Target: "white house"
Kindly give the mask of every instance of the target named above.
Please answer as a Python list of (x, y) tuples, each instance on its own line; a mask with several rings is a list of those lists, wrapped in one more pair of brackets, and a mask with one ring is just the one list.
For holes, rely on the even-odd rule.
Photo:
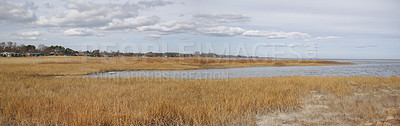
[(21, 57), (23, 56), (19, 53), (11, 52), (2, 52), (1, 55), (3, 57)]

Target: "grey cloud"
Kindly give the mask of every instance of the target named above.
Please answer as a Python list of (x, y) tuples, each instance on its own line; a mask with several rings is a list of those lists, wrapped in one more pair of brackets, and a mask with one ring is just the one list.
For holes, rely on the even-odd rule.
[[(244, 36), (247, 37), (264, 37), (270, 39), (303, 39), (312, 37), (308, 33), (294, 32), (278, 32), (270, 31), (252, 30), (248, 30), (238, 27), (225, 26), (221, 23), (227, 23), (244, 22), (249, 20), (250, 18), (242, 14), (224, 13), (219, 14), (216, 13), (212, 14), (194, 14), (192, 20), (188, 21), (173, 21), (160, 23), (150, 26), (146, 26), (138, 27), (138, 31), (155, 31), (159, 35), (164, 35), (182, 33), (187, 33), (199, 35), (215, 36), (222, 37)], [(158, 35), (157, 38), (161, 38)]]
[(366, 44), (364, 45), (353, 45), (348, 47), (362, 48), (376, 47), (378, 46), (374, 44)]
[(100, 28), (100, 29), (109, 30), (117, 30), (132, 29), (136, 29), (137, 27), (153, 25), (159, 22), (160, 18), (156, 16), (151, 16), (153, 17), (146, 17), (130, 18), (122, 19), (124, 20), (119, 19), (115, 19), (106, 26)]
[(151, 26), (147, 26), (139, 27), (138, 30), (141, 31), (155, 31), (159, 33), (159, 34), (163, 34), (165, 35), (175, 33), (182, 33), (189, 32), (193, 31), (196, 27), (195, 25), (187, 22), (181, 21), (169, 21), (171, 22), (167, 22), (156, 24)]
[(58, 33), (62, 32), (61, 29), (60, 29), (56, 27), (52, 27), (50, 28), (49, 29), (48, 27), (47, 32), (52, 33)]
[(85, 11), (90, 10), (96, 7), (97, 6), (98, 8), (98, 3), (97, 5), (89, 1), (82, 0), (78, 0), (74, 1), (75, 0), (69, 0), (67, 4), (64, 6), (68, 9), (72, 9), (81, 11)]
[(140, 5), (142, 5), (146, 7), (150, 7), (163, 6), (171, 4), (172, 4), (174, 3), (170, 1), (158, 0), (151, 0), (149, 1), (141, 1), (137, 3)]
[(51, 4), (47, 2), (48, 3), (43, 4), (43, 8), (44, 7), (48, 9), (54, 8), (54, 5)]
[(158, 34), (150, 34), (152, 35), (148, 35), (146, 38), (146, 39), (151, 40), (158, 40), (162, 38), (162, 35)]
[(377, 45), (358, 45), (354, 47), (359, 48), (373, 47), (377, 47)]
[(241, 35), (248, 37), (263, 37), (271, 39), (302, 39), (311, 37), (308, 33), (294, 32), (283, 32), (267, 31), (253, 30), (249, 30), (245, 32)]
[(316, 40), (320, 40), (333, 39), (338, 39), (342, 37), (334, 36), (323, 36), (321, 37), (317, 37), (313, 39)]
[(4, 22), (11, 23), (17, 22), (18, 23), (35, 21), (36, 17), (34, 10), (35, 11), (37, 7), (32, 3), (31, 2), (19, 3), (9, 2), (4, 0), (0, 0), (0, 23)]
[[(214, 23), (230, 23), (247, 21), (250, 18), (241, 14), (225, 13), (218, 14), (214, 13), (216, 14), (199, 14), (193, 15), (193, 16), (192, 20), (186, 21), (172, 21), (160, 23), (150, 26), (138, 27), (139, 31), (154, 31), (158, 33), (160, 35), (164, 35), (180, 33), (185, 33), (198, 34), (212, 36), (218, 36), (222, 37), (227, 36), (234, 36), (241, 35), (245, 30), (239, 27), (220, 26), (220, 25)], [(209, 21), (204, 19), (209, 18)], [(211, 21), (212, 23), (208, 22)]]
[(11, 33), (10, 36), (18, 37), (17, 38), (17, 39), (24, 40), (39, 40), (39, 35), (40, 37), (41, 33), (37, 31), (28, 31), (26, 32), (19, 32)]
[(187, 33), (205, 35), (209, 36), (228, 37), (238, 36), (253, 37), (264, 37), (270, 39), (304, 39), (312, 37), (308, 33), (294, 32), (278, 32), (270, 31), (250, 30), (246, 30), (242, 28), (238, 27), (223, 26), (215, 25), (202, 25), (194, 23), (179, 21), (171, 21), (173, 22), (161, 23), (152, 26), (148, 26), (138, 27), (139, 31), (154, 31), (158, 33), (158, 35), (165, 35), (181, 33)]
[(65, 31), (64, 30), (64, 35), (71, 36), (92, 36), (94, 35), (94, 31), (90, 29), (82, 28), (72, 28), (74, 29), (69, 29)]
[(40, 36), (41, 35), (40, 32), (36, 31), (30, 31), (28, 32), (20, 32), (12, 33), (9, 35), (14, 36), (20, 36), (25, 37)]
[(48, 17), (39, 17), (38, 21), (30, 24), (36, 26), (51, 26), (72, 27), (98, 27), (107, 25), (115, 19), (120, 19), (138, 17), (138, 10), (141, 8), (137, 5), (132, 3), (118, 4), (99, 4), (86, 1), (69, 1), (66, 5), (67, 10), (63, 13), (59, 15), (47, 18)]
[(205, 21), (205, 22), (222, 23), (237, 23), (248, 22), (250, 21), (250, 17), (247, 16), (242, 14), (232, 13), (220, 13), (208, 14), (202, 13), (204, 14), (197, 14), (193, 15), (193, 18), (196, 20)]
[(188, 40), (188, 38), (184, 37), (180, 37), (179, 40)]
[(207, 27), (199, 28), (198, 27), (197, 32), (205, 35), (216, 36), (222, 36), (220, 37), (227, 36), (234, 36), (241, 35), (244, 31), (245, 33), (245, 30), (241, 28), (237, 27), (218, 26), (213, 26), (215, 27)]

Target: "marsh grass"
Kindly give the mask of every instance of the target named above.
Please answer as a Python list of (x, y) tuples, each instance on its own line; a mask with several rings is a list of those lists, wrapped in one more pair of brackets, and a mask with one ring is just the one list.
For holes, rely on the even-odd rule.
[(328, 65), (349, 65), (353, 63), (345, 63), (330, 61), (299, 60), (280, 60), (258, 59), (223, 59), (201, 58), (167, 58), (153, 57), (155, 58), (147, 57), (30, 57), (8, 58), (0, 57), (0, 72), (15, 73), (22, 75), (41, 75), (45, 76), (54, 75), (82, 75), (86, 74), (111, 71), (134, 70), (179, 70), (198, 69), (221, 68), (251, 67), (264, 66), (305, 66)]
[(353, 86), (346, 83), (355, 82), (361, 85), (371, 82), (399, 85), (400, 78), (387, 78), (383, 79), (368, 77), (303, 77), (299, 76), (285, 77), (261, 78), (217, 79), (202, 79), (198, 80), (176, 79), (156, 79), (146, 78), (136, 79), (132, 78), (120, 79), (66, 78), (40, 77), (22, 77), (10, 78), (2, 75), (0, 88), (1, 114), (1, 124), (24, 125), (39, 124), (44, 125), (51, 124), (74, 125), (122, 125), (126, 124), (137, 125), (225, 125), (256, 124), (255, 115), (275, 111), (287, 111), (299, 109), (301, 105), (301, 98), (305, 96), (311, 91), (315, 90), (332, 93), (338, 96), (344, 96), (354, 91)]
[[(179, 59), (166, 59), (148, 58), (147, 61), (120, 60), (111, 58), (90, 58), (83, 62), (79, 59), (68, 57), (46, 57), (44, 58), (30, 58), (26, 59), (20, 58), (0, 58), (1, 69), (0, 74), (0, 124), (7, 125), (255, 125), (257, 121), (257, 115), (273, 112), (279, 112), (294, 111), (302, 108), (302, 99), (313, 91), (330, 93), (338, 97), (344, 97), (352, 93), (360, 87), (372, 90), (381, 85), (387, 85), (395, 87), (400, 85), (400, 78), (396, 77), (386, 78), (364, 77), (307, 77), (299, 76), (227, 79), (177, 79), (155, 78), (55, 78), (50, 75), (77, 75), (108, 70), (125, 69), (199, 69), (198, 60), (184, 62)], [(223, 64), (229, 66), (248, 66), (248, 64), (235, 62)], [(220, 64), (215, 62), (206, 62), (205, 65)], [(224, 60), (220, 62), (229, 62)], [(330, 62), (327, 64), (335, 64)]]
[(364, 79), (361, 81), (356, 81), (352, 79), (344, 78), (339, 78), (342, 80), (347, 80), (342, 82), (352, 86), (353, 92), (345, 95), (339, 95), (324, 91), (316, 90), (311, 91), (307, 96), (303, 97), (302, 108), (293, 111), (279, 112), (273, 112), (261, 115), (258, 118), (257, 124), (260, 125), (364, 125), (383, 126), (400, 125), (400, 86), (398, 80), (396, 82), (396, 78), (385, 78), (383, 81), (382, 78), (368, 78), (360, 77), (357, 79)]

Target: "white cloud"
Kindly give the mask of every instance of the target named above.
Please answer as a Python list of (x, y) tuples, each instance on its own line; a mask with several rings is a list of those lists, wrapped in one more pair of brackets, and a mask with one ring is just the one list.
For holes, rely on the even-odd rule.
[(52, 33), (62, 33), (62, 30), (56, 27), (50, 27), (52, 28), (48, 28), (47, 31), (47, 32)]
[(373, 47), (377, 47), (377, 45), (373, 44), (369, 44), (367, 45), (358, 45), (354, 47), (358, 48), (362, 48)]
[(20, 37), (16, 39), (23, 40), (34, 40), (32, 41), (38, 40), (38, 37)]
[(308, 33), (294, 32), (281, 32), (269, 31), (253, 30), (249, 30), (245, 32), (241, 35), (248, 37), (264, 37), (270, 39), (302, 39), (311, 37)]
[(213, 26), (215, 27), (208, 27), (198, 28), (197, 31), (198, 32), (202, 34), (214, 36), (234, 36), (241, 35), (245, 30), (241, 28), (237, 27), (218, 26)]
[(241, 14), (227, 13), (222, 13), (220, 14), (214, 13), (212, 14), (195, 14), (191, 20), (187, 21), (176, 21), (163, 22), (155, 24), (156, 25), (137, 27), (138, 31), (153, 31), (157, 33), (157, 38), (161, 38), (160, 34), (161, 35), (165, 35), (181, 33), (188, 33), (196, 35), (202, 35), (213, 36), (226, 37), (239, 36), (241, 35), (247, 37), (264, 37), (270, 39), (303, 39), (312, 37), (308, 33), (294, 32), (277, 32), (271, 31), (251, 30), (247, 30), (240, 27), (225, 26), (224, 23), (231, 23), (244, 22), (249, 21), (249, 17)]
[(188, 33), (193, 31), (196, 27), (195, 25), (187, 22), (181, 21), (170, 21), (168, 22), (160, 23), (150, 26), (143, 26), (138, 28), (139, 31), (155, 31), (159, 33), (160, 34), (164, 34), (181, 33)]
[(5, 22), (11, 23), (18, 22), (28, 22), (32, 21), (36, 19), (36, 15), (35, 15), (34, 11), (36, 8), (34, 4), (34, 3), (27, 2), (23, 3), (19, 3), (9, 2), (4, 0), (0, 0), (0, 23)]
[(82, 28), (72, 28), (74, 29), (69, 29), (65, 31), (64, 30), (64, 35), (71, 36), (92, 36), (94, 33), (94, 31), (90, 29)]
[(146, 38), (149, 40), (157, 40), (162, 38), (162, 35), (158, 34), (150, 34), (152, 35), (148, 35)]
[(73, 9), (81, 11), (85, 11), (90, 10), (96, 7), (97, 5), (89, 1), (83, 0), (69, 0), (67, 4), (64, 6), (68, 9)]
[[(198, 34), (202, 35), (215, 36), (221, 36), (219, 37), (228, 36), (235, 36), (240, 35), (247, 30), (245, 30), (239, 27), (220, 26), (212, 25), (205, 25), (192, 22), (178, 21), (169, 21), (171, 22), (166, 22), (160, 23), (150, 26), (143, 26), (138, 28), (139, 31), (153, 31), (157, 33), (158, 35), (165, 35), (183, 33)], [(160, 38), (160, 36), (156, 37)]]
[(27, 32), (23, 32), (11, 33), (11, 35), (16, 36), (30, 37), (35, 36), (40, 36), (41, 35), (40, 32), (36, 31), (29, 31)]
[[(164, 35), (180, 33), (187, 33), (204, 35), (213, 36), (234, 36), (241, 35), (245, 30), (239, 27), (221, 26), (217, 23), (227, 23), (244, 22), (250, 19), (246, 16), (241, 14), (231, 13), (223, 13), (219, 14), (215, 13), (213, 14), (199, 14), (193, 15), (192, 19), (188, 21), (176, 21), (178, 20), (173, 21), (163, 22), (150, 26), (146, 26), (138, 27), (138, 31), (153, 31), (160, 35)], [(161, 36), (156, 36), (159, 38)]]
[(53, 5), (48, 2), (44, 4), (43, 3), (43, 7), (49, 9), (54, 8), (54, 5)]
[(204, 13), (200, 14), (194, 14), (193, 16), (194, 20), (202, 21), (204, 22), (221, 23), (236, 23), (249, 22), (251, 18), (243, 14), (233, 13), (213, 13), (211, 14)]
[[(226, 26), (222, 24), (229, 23), (234, 23), (245, 22), (250, 21), (250, 18), (245, 15), (236, 13), (216, 13), (208, 14), (202, 13), (204, 14), (195, 14), (191, 20), (187, 21), (176, 21), (162, 22), (154, 25), (138, 27), (138, 31), (154, 31), (158, 35), (164, 35), (180, 33), (188, 33), (198, 35), (217, 36), (222, 37), (231, 36), (229, 37), (235, 36), (239, 36), (241, 35), (247, 37), (264, 37), (270, 39), (303, 39), (312, 37), (308, 33), (294, 32), (279, 32), (269, 31), (251, 30), (247, 30), (239, 27)], [(158, 39), (162, 36), (157, 36)]]
[(100, 28), (100, 29), (109, 30), (116, 30), (131, 29), (135, 29), (138, 27), (143, 26), (147, 26), (157, 24), (155, 23), (159, 22), (160, 18), (156, 16), (151, 16), (153, 17), (142, 17), (132, 18), (128, 18), (121, 20), (122, 19), (117, 19), (111, 20), (113, 21), (107, 24), (109, 25)]
[(39, 36), (42, 34), (38, 31), (28, 31), (26, 32), (21, 32), (11, 33), (10, 36), (13, 36), (18, 38), (16, 39), (25, 40), (48, 40), (45, 38), (40, 39)]
[(151, 0), (149, 1), (141, 1), (137, 3), (140, 5), (142, 5), (146, 7), (150, 7), (163, 6), (171, 4), (172, 4), (174, 3), (170, 1), (158, 0)]
[(360, 45), (354, 45), (346, 46), (344, 47), (349, 47), (362, 48), (370, 48), (377, 47), (377, 45), (375, 44), (364, 44)]
[(30, 25), (39, 26), (51, 26), (72, 27), (99, 27), (109, 25), (107, 24), (113, 21), (111, 20), (138, 17), (138, 10), (141, 8), (137, 5), (132, 3), (118, 4), (99, 4), (80, 0), (82, 1), (70, 1), (64, 6), (68, 9), (61, 14), (52, 17), (48, 17), (40, 16), (38, 20)]
[(320, 40), (333, 39), (338, 39), (343, 37), (333, 36), (324, 36), (322, 37), (317, 37), (313, 39), (316, 40)]

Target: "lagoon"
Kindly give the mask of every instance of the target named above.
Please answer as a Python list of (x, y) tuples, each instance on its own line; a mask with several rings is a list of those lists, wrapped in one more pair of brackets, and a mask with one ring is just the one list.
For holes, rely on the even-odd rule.
[(400, 77), (400, 59), (342, 59), (340, 60), (331, 60), (329, 61), (347, 62), (356, 63), (356, 65), (343, 65), (321, 66), (293, 66), (271, 67), (255, 67), (239, 68), (217, 69), (209, 69), (187, 70), (181, 70), (163, 71), (159, 70), (145, 71), (117, 71), (104, 73), (100, 73), (85, 75), (85, 77), (94, 78), (118, 78), (137, 77), (160, 78), (169, 78), (192, 79), (199, 79), (208, 78), (215, 79), (230, 78), (253, 77), (263, 77), (286, 76), (353, 76), (365, 76), (384, 77), (388, 77), (395, 76)]

